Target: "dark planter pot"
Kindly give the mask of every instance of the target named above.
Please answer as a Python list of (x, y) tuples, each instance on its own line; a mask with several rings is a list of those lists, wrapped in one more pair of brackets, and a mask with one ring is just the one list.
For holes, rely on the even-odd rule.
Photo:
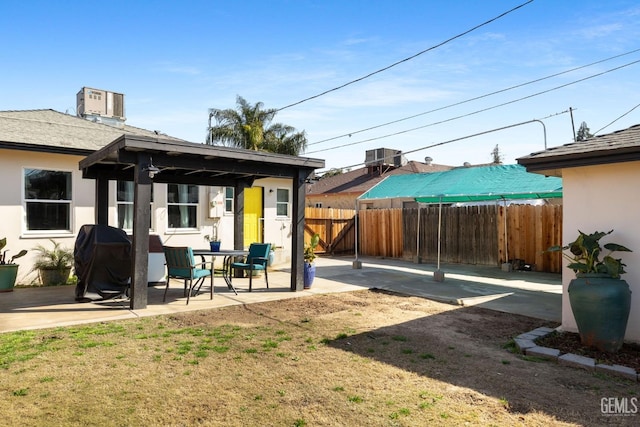
[(213, 252), (218, 252), (220, 251), (221, 243), (220, 241), (210, 241), (210, 250)]
[(15, 282), (17, 277), (18, 265), (16, 264), (2, 264), (0, 267), (0, 292), (10, 292), (14, 290)]
[(605, 352), (616, 352), (622, 347), (631, 305), (631, 292), (626, 281), (612, 278), (607, 275), (599, 274), (580, 274), (570, 282), (568, 290), (571, 308), (577, 324), (582, 344), (593, 347)]
[(315, 277), (316, 267), (314, 263), (310, 263), (306, 262), (304, 264), (304, 276), (303, 274), (304, 282), (304, 287), (305, 289), (309, 289), (312, 285)]
[(53, 269), (39, 269), (40, 278), (43, 286), (55, 286), (62, 285), (66, 284), (70, 275), (71, 267), (63, 270)]

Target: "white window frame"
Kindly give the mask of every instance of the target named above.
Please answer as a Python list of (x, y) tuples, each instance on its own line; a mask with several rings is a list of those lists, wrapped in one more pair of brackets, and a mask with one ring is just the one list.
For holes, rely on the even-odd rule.
[[(120, 205), (125, 205), (130, 206), (133, 210), (134, 200), (135, 185), (133, 181), (117, 180), (116, 183), (115, 194), (116, 192), (116, 223), (118, 227), (126, 231), (132, 231), (132, 228), (120, 227), (120, 222), (119, 209)], [(131, 193), (131, 201), (125, 200), (119, 200), (119, 195), (118, 186), (120, 182), (124, 182), (131, 183), (130, 187)], [(154, 206), (153, 202), (154, 198), (154, 194), (153, 183), (152, 186), (151, 196), (150, 211), (151, 212), (150, 219), (150, 231), (154, 231), (154, 216), (153, 214), (154, 210)], [(135, 212), (132, 213), (134, 216)]]
[[(234, 205), (235, 191), (234, 187), (224, 187), (224, 214), (233, 214), (235, 206)], [(228, 197), (227, 191), (230, 190), (231, 195), (232, 196)], [(227, 209), (227, 203), (230, 202), (230, 209)]]
[[(172, 233), (181, 232), (199, 231), (198, 227), (200, 222), (199, 217), (200, 206), (199, 206), (201, 197), (200, 193), (201, 187), (197, 185), (193, 184), (182, 184), (168, 183), (166, 188), (167, 204), (167, 224), (166, 222), (167, 231)], [(195, 223), (193, 227), (171, 227), (169, 214), (170, 206), (174, 206), (195, 207), (195, 212), (194, 217)], [(197, 200), (194, 202), (170, 202), (169, 194), (169, 190), (172, 185), (184, 185), (188, 188), (192, 186), (196, 188)]]
[[(288, 188), (276, 188), (276, 218), (290, 218), (291, 214), (291, 190)], [(286, 203), (279, 201), (279, 196), (281, 193), (281, 191), (286, 191), (287, 197)], [(283, 205), (287, 206), (286, 207), (286, 215), (279, 214), (279, 207)]]
[[(26, 167), (22, 167), (22, 183), (21, 190), (23, 210), (24, 214), (23, 219), (23, 233), (26, 235), (65, 235), (72, 234), (74, 227), (74, 202), (73, 197), (75, 193), (73, 171), (68, 169), (60, 168)], [(68, 174), (69, 180), (70, 195), (68, 199), (31, 199), (26, 196), (26, 185), (27, 177), (26, 175), (28, 170), (54, 172)], [(68, 219), (69, 229), (29, 229), (28, 220), (28, 204), (33, 203), (64, 204), (68, 205)]]

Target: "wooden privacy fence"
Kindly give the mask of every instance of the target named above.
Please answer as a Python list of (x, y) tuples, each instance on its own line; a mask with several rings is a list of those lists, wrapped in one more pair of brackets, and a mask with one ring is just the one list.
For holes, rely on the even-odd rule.
[[(510, 261), (521, 260), (528, 264), (535, 265), (535, 270), (540, 271), (558, 273), (562, 272), (562, 257), (560, 252), (553, 253), (545, 252), (550, 246), (562, 244), (562, 205), (533, 206), (527, 205), (511, 205), (506, 208), (506, 246)], [(499, 207), (499, 260), (504, 259), (505, 247), (505, 224), (504, 207)]]
[(371, 209), (359, 211), (359, 253), (365, 255), (398, 258), (403, 258), (403, 235), (406, 235), (403, 225), (403, 209)]
[[(561, 255), (557, 253), (545, 253), (547, 247), (562, 243), (562, 206), (554, 205), (535, 206), (529, 205), (512, 205), (507, 207), (492, 205), (465, 207), (442, 207), (440, 250), (440, 262), (445, 263), (499, 265), (506, 261), (520, 260), (519, 265), (526, 264), (537, 270), (557, 273), (561, 272)], [(427, 205), (420, 208), (402, 209), (372, 209), (359, 211), (359, 254), (364, 255), (436, 262), (438, 251), (438, 205)], [(322, 240), (318, 252), (337, 253), (355, 253), (355, 210), (306, 208), (305, 241), (316, 231)]]
[(355, 210), (347, 209), (319, 208), (305, 207), (305, 234), (304, 239), (307, 244), (314, 233), (318, 234), (320, 238), (319, 245), (316, 252), (336, 254), (341, 253), (354, 253), (355, 243)]
[[(441, 220), (440, 261), (444, 263), (454, 263), (498, 265), (498, 231), (496, 226), (497, 216), (497, 206), (475, 206), (473, 207), (443, 207)], [(429, 205), (424, 207), (405, 210), (404, 227), (406, 236), (414, 236), (404, 242), (404, 258), (415, 259), (417, 255), (422, 260), (430, 262), (436, 262), (438, 253), (438, 236), (439, 206)]]

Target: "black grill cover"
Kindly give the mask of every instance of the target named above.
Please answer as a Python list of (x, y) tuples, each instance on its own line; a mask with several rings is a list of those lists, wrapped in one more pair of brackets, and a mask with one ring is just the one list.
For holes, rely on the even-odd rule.
[(105, 225), (83, 225), (78, 234), (74, 249), (75, 271), (78, 278), (75, 295), (77, 301), (101, 300), (114, 298), (126, 294), (129, 286), (131, 271), (131, 243), (123, 230)]

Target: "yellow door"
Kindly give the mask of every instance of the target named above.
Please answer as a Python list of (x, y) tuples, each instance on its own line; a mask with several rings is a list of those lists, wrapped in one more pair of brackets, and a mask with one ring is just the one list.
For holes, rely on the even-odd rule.
[(262, 230), (263, 208), (263, 187), (253, 187), (244, 189), (244, 204), (245, 208), (244, 219), (244, 246), (247, 247), (252, 243), (257, 242), (262, 242)]

